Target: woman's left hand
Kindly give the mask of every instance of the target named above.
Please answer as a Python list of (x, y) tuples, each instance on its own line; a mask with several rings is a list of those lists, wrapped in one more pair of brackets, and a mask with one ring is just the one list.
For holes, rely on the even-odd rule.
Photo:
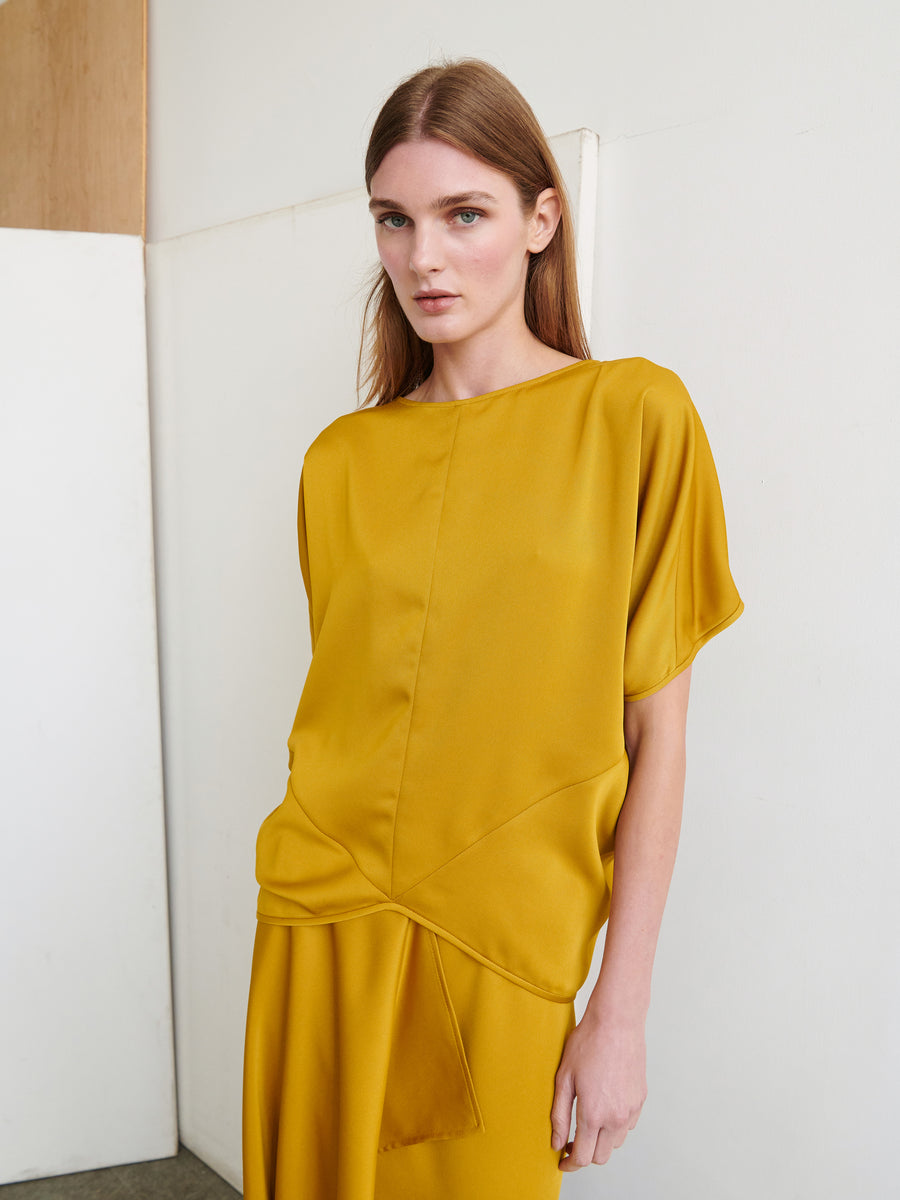
[[(587, 1013), (567, 1039), (556, 1077), (555, 1095), (551, 1112), (553, 1149), (566, 1151), (559, 1164), (562, 1171), (574, 1171), (590, 1163), (605, 1164), (613, 1150), (621, 1146), (630, 1130), (635, 1126), (647, 1094), (645, 1037), (642, 1023), (620, 1023)], [(568, 1141), (573, 1103), (577, 1099), (575, 1140)]]

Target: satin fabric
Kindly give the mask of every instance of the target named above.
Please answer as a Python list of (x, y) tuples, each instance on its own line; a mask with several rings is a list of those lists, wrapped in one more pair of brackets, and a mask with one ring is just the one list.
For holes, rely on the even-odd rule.
[[(729, 571), (722, 499), (707, 436), (686, 389), (675, 374), (642, 358), (603, 363), (590, 360), (487, 395), (437, 404), (406, 399), (340, 416), (315, 439), (303, 459), (298, 508), (298, 554), (308, 600), (313, 657), (288, 741), (289, 777), (284, 802), (263, 821), (257, 844), (260, 923), (304, 928), (398, 918), (417, 927), (417, 946), (462, 954), (503, 981), (564, 1012), (586, 977), (597, 934), (608, 914), (616, 822), (629, 780), (623, 733), (624, 702), (651, 695), (687, 666), (703, 644), (739, 617), (743, 606)], [(384, 957), (379, 985), (400, 996), (402, 980), (420, 999), (425, 1041), (451, 1061), (446, 1022), (455, 1020), (452, 987), (431, 978), (435, 954), (412, 955), (394, 946)], [(468, 1095), (477, 1139), (488, 1134), (464, 1040), (450, 1085), (404, 1140), (434, 1146), (464, 1117)], [(254, 965), (252, 1001), (280, 1012), (284, 1002), (276, 972), (260, 976)], [(372, 1077), (372, 1095), (387, 1113), (412, 1107), (405, 1088)], [(407, 1036), (404, 1024), (383, 1006), (377, 1025), (387, 1046)], [(322, 1189), (316, 1196), (355, 1199), (372, 1193)], [(339, 1046), (329, 1069), (344, 1069)], [(498, 1014), (483, 1012), (488, 1029)]]
[[(310, 928), (259, 924), (253, 963), (254, 983), (248, 1016), (244, 1116), (244, 1200), (328, 1200), (450, 1200), (557, 1200), (560, 1188), (559, 1154), (550, 1148), (553, 1078), (566, 1037), (575, 1022), (573, 1006), (550, 1003), (506, 980), (398, 912), (390, 911)], [(454, 999), (452, 1029), (443, 999), (430, 993), (430, 981), (437, 981), (431, 957), (439, 945), (440, 972)], [(465, 1042), (471, 1091), (464, 1086), (455, 1047)], [(432, 1021), (434, 1001), (442, 1020)], [(426, 1126), (433, 1138), (418, 1140)]]

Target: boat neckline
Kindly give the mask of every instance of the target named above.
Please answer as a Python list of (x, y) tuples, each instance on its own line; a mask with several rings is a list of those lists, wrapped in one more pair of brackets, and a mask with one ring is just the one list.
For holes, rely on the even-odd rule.
[(441, 401), (432, 401), (424, 399), (415, 399), (405, 396), (397, 396), (393, 402), (409, 406), (440, 409), (484, 401), (510, 392), (528, 388), (543, 383), (568, 372), (572, 372), (590, 363), (596, 365), (598, 360), (589, 358), (576, 361), (538, 376), (475, 396)]

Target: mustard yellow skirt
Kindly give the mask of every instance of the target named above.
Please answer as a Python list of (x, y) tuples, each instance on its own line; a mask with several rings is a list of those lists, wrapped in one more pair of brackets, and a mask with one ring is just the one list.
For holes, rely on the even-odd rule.
[(382, 910), (331, 923), (298, 926), (258, 925), (252, 965), (244, 1061), (243, 1146), (244, 1200), (558, 1200), (562, 1177), (550, 1140), (554, 1077), (568, 1033), (575, 1024), (574, 1005), (546, 1000), (516, 985), (398, 911)]

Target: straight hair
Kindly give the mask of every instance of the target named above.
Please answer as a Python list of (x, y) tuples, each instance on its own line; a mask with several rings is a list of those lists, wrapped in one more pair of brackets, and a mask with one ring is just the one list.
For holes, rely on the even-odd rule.
[[(365, 182), (370, 197), (372, 178), (388, 152), (398, 144), (432, 138), (472, 155), (507, 175), (516, 187), (524, 215), (531, 215), (540, 192), (553, 187), (559, 194), (562, 215), (553, 237), (544, 250), (529, 257), (523, 310), (527, 326), (538, 339), (553, 348), (580, 359), (590, 358), (577, 289), (574, 227), (569, 202), (559, 169), (536, 117), (520, 92), (498, 69), (479, 59), (462, 59), (422, 69), (401, 82), (380, 110), (371, 134), (365, 159)], [(433, 369), (433, 347), (417, 336), (403, 312), (386, 271), (379, 265), (375, 270), (365, 306), (357, 377), (359, 393), (366, 392), (360, 406), (385, 404), (421, 385)]]

